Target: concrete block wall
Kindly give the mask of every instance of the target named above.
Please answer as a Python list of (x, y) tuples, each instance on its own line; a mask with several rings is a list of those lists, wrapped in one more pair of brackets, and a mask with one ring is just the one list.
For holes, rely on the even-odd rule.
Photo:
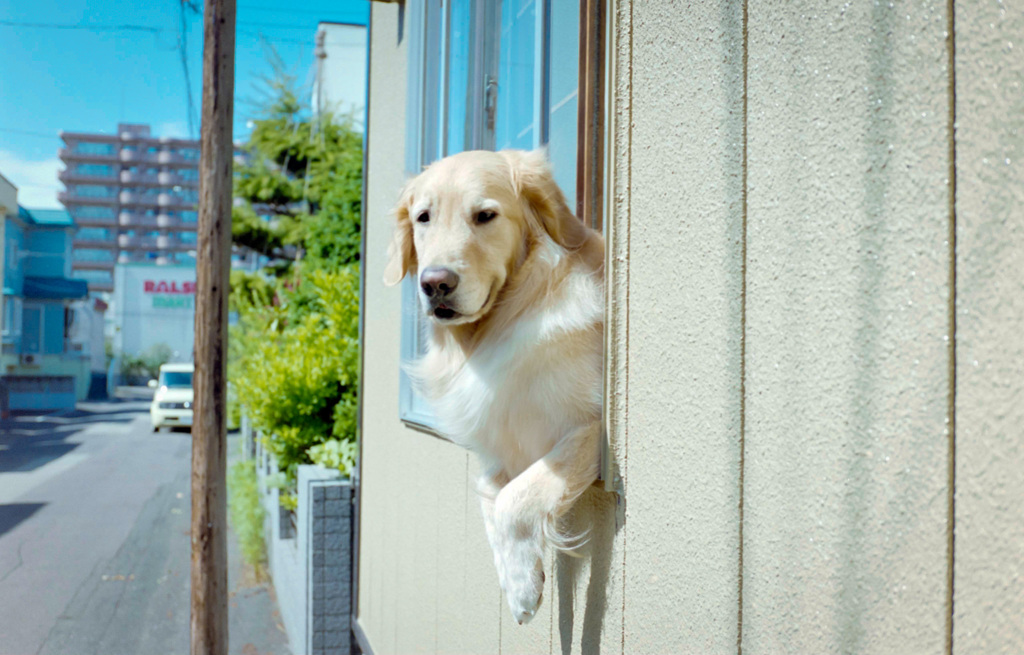
[(265, 527), (269, 568), (292, 655), (348, 655), (351, 651), (351, 629), (353, 498), (351, 481), (340, 477), (339, 472), (312, 465), (299, 466), (297, 475), (298, 503), (295, 528), (282, 530), (283, 522), (280, 518), (279, 491), (267, 484), (267, 478), (278, 472), (273, 460), (257, 439), (254, 447), (262, 501), (268, 517)]
[(308, 485), (312, 492), (311, 561), (309, 568), (310, 608), (310, 655), (348, 655), (351, 646), (352, 578), (352, 547), (353, 489), (347, 480), (315, 480)]

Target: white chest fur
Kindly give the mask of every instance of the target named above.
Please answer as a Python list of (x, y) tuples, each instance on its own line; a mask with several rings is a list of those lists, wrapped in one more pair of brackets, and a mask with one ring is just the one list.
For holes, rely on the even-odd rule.
[(457, 347), (434, 340), (425, 358), (413, 366), (414, 379), (430, 399), (445, 437), (478, 453), (489, 467), (499, 466), (513, 477), (546, 454), (566, 433), (597, 418), (601, 410), (602, 338), (602, 290), (592, 274), (572, 273), (542, 308), (528, 312), (503, 331), (482, 341), (467, 358)]

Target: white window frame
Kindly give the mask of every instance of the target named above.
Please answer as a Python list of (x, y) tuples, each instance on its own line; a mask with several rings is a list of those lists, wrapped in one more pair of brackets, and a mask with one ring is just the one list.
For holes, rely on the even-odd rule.
[[(422, 0), (408, 5), (409, 55), (407, 86), (405, 169), (407, 177), (413, 177), (435, 160), (454, 153), (448, 151), (448, 105), (450, 97), (447, 72), (451, 0)], [(472, 53), (468, 74), (470, 87), (467, 93), (467, 121), (471, 121), (464, 149), (495, 149), (495, 118), (501, 89), (497, 87), (499, 74), (501, 2), (492, 0), (465, 0), (470, 3), (472, 20), (469, 48)], [(399, 418), (408, 425), (436, 434), (436, 420), (426, 400), (418, 396), (403, 366), (418, 359), (425, 353), (427, 320), (419, 305), (418, 288), (414, 272), (402, 282), (401, 356), (403, 367), (400, 373), (399, 398)], [(546, 145), (549, 138), (550, 106), (549, 89), (551, 0), (534, 0), (536, 21), (534, 42), (533, 149)], [(576, 188), (564, 190), (574, 197)]]
[(14, 341), (21, 333), (22, 307), (22, 302), (20, 298), (16, 296), (5, 296), (4, 298), (2, 335), (5, 342)]

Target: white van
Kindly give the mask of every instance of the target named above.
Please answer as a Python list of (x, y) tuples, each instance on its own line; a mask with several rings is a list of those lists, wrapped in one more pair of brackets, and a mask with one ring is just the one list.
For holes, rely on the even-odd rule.
[(161, 365), (158, 380), (149, 380), (149, 387), (156, 389), (150, 409), (152, 426), (154, 433), (164, 426), (173, 427), (191, 427), (193, 419), (193, 403), (194, 399), (192, 383), (195, 364), (187, 363), (168, 364)]

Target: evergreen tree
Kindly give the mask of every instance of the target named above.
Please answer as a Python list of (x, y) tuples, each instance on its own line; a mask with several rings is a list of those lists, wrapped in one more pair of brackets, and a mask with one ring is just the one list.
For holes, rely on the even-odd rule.
[(314, 116), (294, 91), (294, 80), (277, 66), (277, 74), (268, 80), (268, 100), (254, 124), (248, 143), (244, 147), (245, 157), (235, 165), (235, 206), (232, 213), (232, 233), (234, 242), (279, 262), (278, 273), (282, 273), (297, 259), (305, 259), (307, 268), (333, 268), (358, 261), (361, 205), (362, 164), (362, 136), (354, 130), (352, 117), (337, 117), (327, 113)]

